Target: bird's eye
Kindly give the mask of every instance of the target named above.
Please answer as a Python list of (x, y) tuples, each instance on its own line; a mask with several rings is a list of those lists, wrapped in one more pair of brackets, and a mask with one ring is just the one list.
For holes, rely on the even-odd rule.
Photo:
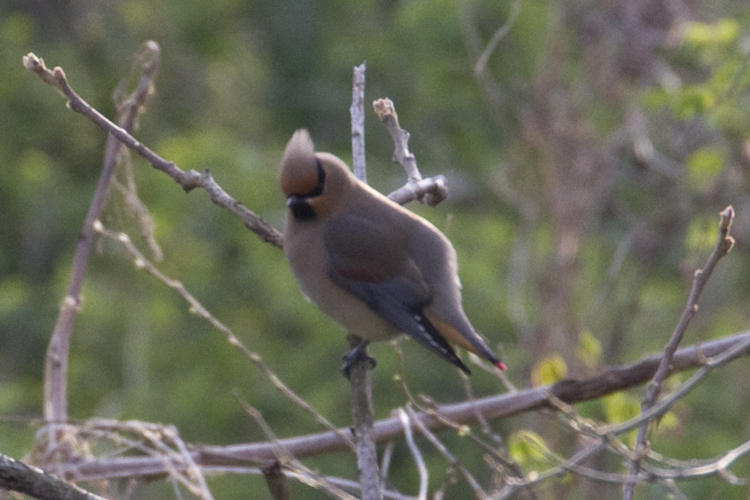
[(316, 212), (310, 204), (307, 197), (303, 197), (295, 195), (288, 196), (287, 205), (296, 220), (311, 220), (316, 218)]

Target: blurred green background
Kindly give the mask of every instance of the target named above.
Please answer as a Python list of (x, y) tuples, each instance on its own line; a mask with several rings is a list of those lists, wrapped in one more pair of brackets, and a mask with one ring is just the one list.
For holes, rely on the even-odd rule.
[[(206, 169), (232, 195), (281, 230), (285, 206), (276, 175), (283, 147), (295, 128), (308, 127), (319, 150), (332, 151), (350, 163), (349, 109), (353, 66), (367, 61), (366, 103), (385, 96), (393, 99), (424, 176), (443, 174), (449, 178), (450, 199), (436, 208), (409, 205), (444, 231), (457, 248), (467, 314), (505, 358), (511, 380), (521, 387), (550, 376), (587, 376), (607, 365), (631, 362), (662, 349), (683, 309), (694, 270), (703, 264), (715, 241), (718, 213), (731, 203), (737, 211), (735, 249), (713, 275), (685, 341), (690, 344), (737, 333), (750, 325), (750, 91), (750, 9), (745, 3), (651, 0), (568, 1), (424, 0), (381, 1), (1, 0), (0, 11), (0, 451), (19, 459), (32, 451), (42, 412), (42, 380), (45, 351), (69, 278), (76, 243), (101, 167), (105, 135), (92, 123), (65, 108), (62, 96), (22, 68), (21, 57), (32, 50), (52, 67), (62, 65), (74, 90), (105, 115), (114, 116), (112, 94), (142, 42), (155, 39), (163, 50), (155, 95), (135, 137), (183, 169)], [(174, 424), (187, 442), (223, 444), (266, 439), (231, 394), (236, 387), (282, 438), (319, 430), (208, 324), (189, 312), (183, 299), (134, 265), (131, 257), (113, 242), (101, 242), (90, 261), (70, 356), (69, 401), (71, 418), (107, 417)], [(188, 194), (139, 158), (132, 159), (138, 191), (155, 222), (155, 237), (165, 254), (159, 269), (181, 282), (297, 392), (338, 426), (349, 425), (348, 385), (338, 372), (346, 346), (344, 332), (303, 299), (280, 251), (262, 242), (197, 190)], [(675, 408), (674, 420), (652, 437), (656, 451), (678, 459), (711, 458), (748, 439), (750, 367), (740, 360), (716, 372)], [(462, 381), (453, 368), (409, 341), (402, 343), (408, 387), (442, 402), (465, 400)], [(386, 194), (404, 183), (403, 171), (391, 162), (390, 138), (367, 104), (366, 138), (369, 181)], [(407, 399), (392, 380), (398, 363), (390, 345), (371, 349), (379, 364), (374, 373), (376, 418), (383, 418)], [(516, 432), (533, 428), (561, 456), (571, 456), (576, 441), (544, 416), (525, 416), (493, 424), (493, 429), (512, 443)], [(604, 498), (619, 494), (619, 487), (573, 479), (545, 483), (540, 498)], [(127, 232), (146, 253), (135, 215), (118, 191), (111, 189), (103, 221), (109, 229)], [(579, 406), (585, 417), (618, 420), (636, 410), (641, 391)], [(267, 498), (261, 477), (212, 478), (210, 486), (218, 499), (246, 498), (250, 488)], [(472, 490), (462, 481), (452, 483), (447, 463), (424, 442), (435, 490), (444, 484), (447, 498), (466, 498)], [(746, 491), (714, 478), (680, 484), (689, 498), (746, 498)], [(414, 494), (419, 483), (407, 450), (398, 444), (392, 480), (401, 490)], [(322, 473), (357, 477), (352, 455), (336, 454), (305, 462)], [(441, 434), (468, 467), (486, 482), (481, 452), (445, 432)], [(476, 369), (471, 381), (477, 397), (504, 391), (494, 378)], [(492, 37), (510, 18), (513, 22), (480, 72), (474, 66)], [(140, 499), (172, 494), (164, 482), (138, 489)], [(325, 498), (324, 494), (296, 484), (293, 498)], [(657, 486), (638, 489), (639, 498), (663, 498), (666, 492)], [(532, 462), (515, 450), (525, 472), (549, 465)], [(739, 474), (750, 472), (746, 460), (732, 469)], [(619, 471), (615, 459), (596, 466)]]

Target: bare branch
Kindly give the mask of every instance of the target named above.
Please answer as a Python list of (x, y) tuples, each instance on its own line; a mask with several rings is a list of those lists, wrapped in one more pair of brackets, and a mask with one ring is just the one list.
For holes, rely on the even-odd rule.
[[(635, 461), (637, 456), (613, 437), (639, 427), (643, 423), (661, 416), (676, 402), (687, 394), (712, 370), (750, 352), (750, 331), (730, 338), (739, 340), (714, 354), (706, 354), (710, 349), (704, 352), (702, 348), (708, 348), (709, 344), (694, 347), (696, 357), (702, 364), (701, 368), (677, 389), (669, 398), (665, 398), (637, 417), (625, 422), (597, 429), (594, 433), (586, 432), (586, 428), (579, 428), (590, 437), (595, 438), (595, 442), (564, 462), (559, 466), (545, 471), (532, 480), (521, 484), (525, 485), (534, 484), (569, 470), (582, 473), (593, 479), (624, 484), (628, 487), (646, 481), (654, 480), (661, 481), (674, 479), (675, 469), (659, 469), (645, 463), (641, 463), (642, 471), (625, 475), (602, 475), (597, 471), (583, 470), (578, 464), (593, 454), (608, 446), (617, 450), (619, 455)], [(673, 360), (673, 364), (680, 364), (681, 354), (691, 348), (685, 348), (676, 352)], [(728, 473), (725, 469), (718, 467), (707, 473), (714, 473), (723, 477)], [(657, 369), (661, 356), (655, 357), (653, 369)], [(685, 466), (676, 466), (677, 469), (695, 466), (694, 461)], [(550, 397), (556, 408), (561, 404)], [(669, 369), (674, 371), (674, 365)], [(653, 451), (648, 456), (653, 457)]]
[(434, 207), (447, 198), (447, 188), (444, 176), (438, 176), (433, 179), (423, 179), (418, 167), (415, 156), (409, 151), (408, 144), (410, 134), (400, 127), (394, 104), (389, 98), (383, 98), (373, 102), (374, 111), (386, 126), (392, 138), (394, 145), (393, 161), (400, 164), (404, 169), (407, 175), (407, 184), (388, 196), (397, 203), (404, 204), (415, 199)]
[[(162, 458), (165, 464), (167, 473), (171, 482), (182, 485), (199, 498), (206, 500), (212, 500), (213, 496), (209, 490), (201, 469), (193, 460), (186, 444), (181, 437), (176, 427), (169, 425), (156, 424), (134, 420), (124, 422), (104, 419), (93, 419), (80, 426), (69, 424), (65, 427), (67, 434), (75, 437), (80, 442), (90, 442), (92, 437), (96, 439), (103, 438), (108, 439), (122, 448), (136, 450), (154, 457)], [(171, 466), (171, 461), (176, 461), (186, 465), (178, 470)]]
[[(513, 483), (517, 481), (522, 481), (523, 472), (519, 466), (505, 455), (501, 450), (502, 440), (499, 436), (491, 432), (487, 420), (482, 412), (478, 411), (474, 413), (475, 420), (480, 426), (483, 432), (489, 436), (492, 444), (488, 443), (477, 436), (466, 423), (452, 420), (440, 411), (440, 406), (434, 401), (421, 394), (420, 399), (427, 404), (422, 404), (414, 399), (404, 380), (403, 371), (403, 359), (399, 345), (394, 343), (398, 359), (399, 373), (396, 379), (411, 404), (421, 412), (437, 420), (446, 428), (453, 429), (457, 435), (469, 440), (484, 452), (486, 457), (495, 462), (502, 464), (503, 469), (502, 476), (506, 483)], [(460, 372), (467, 394), (466, 402), (471, 403), (476, 400), (471, 390), (468, 378), (464, 373)], [(422, 433), (431, 432), (423, 426), (419, 420), (415, 419), (415, 424)], [(526, 492), (528, 498), (537, 498), (529, 488)], [(408, 407), (410, 414), (412, 413), (412, 408)], [(514, 387), (512, 393), (518, 392)]]
[[(159, 62), (160, 48), (154, 41), (148, 41), (136, 53), (129, 78), (123, 78), (113, 93), (113, 101), (120, 115), (125, 109), (133, 109), (138, 112), (132, 114), (132, 125), (122, 127), (131, 132), (138, 130), (138, 115), (144, 112), (148, 103), (155, 92), (154, 81)], [(115, 175), (110, 184), (119, 191), (128, 210), (134, 215), (138, 229), (150, 247), (154, 260), (161, 261), (163, 257), (163, 252), (156, 240), (155, 233), (155, 224), (147, 206), (139, 197), (133, 169), (132, 158), (130, 151), (110, 135), (108, 137), (106, 151), (110, 150), (111, 143), (112, 153), (117, 158), (119, 170), (126, 179), (123, 185)], [(128, 86), (131, 80), (137, 80), (139, 91), (127, 96)]]
[(414, 440), (412, 429), (412, 425), (410, 421), (410, 415), (406, 413), (403, 408), (398, 408), (398, 416), (403, 428), (406, 442), (410, 452), (416, 463), (419, 472), (420, 484), (418, 498), (421, 500), (426, 500), (429, 483), (429, 474), (421, 453)]
[[(738, 459), (750, 453), (750, 441), (747, 441), (739, 446), (727, 452), (719, 458), (702, 465), (692, 465), (693, 460), (691, 464), (675, 471), (668, 470), (663, 472), (660, 471), (662, 476), (672, 479), (691, 478), (698, 476), (713, 474), (723, 474), (727, 473), (727, 468)], [(748, 485), (748, 480), (741, 481), (734, 477), (732, 482), (738, 485)]]
[(489, 59), (496, 49), (499, 43), (510, 30), (516, 20), (521, 8), (521, 0), (515, 0), (513, 4), (511, 12), (505, 24), (498, 28), (482, 53), (479, 57), (474, 67), (475, 74), (480, 74), (484, 72)]
[[(730, 252), (734, 244), (734, 239), (728, 234), (734, 215), (734, 209), (729, 205), (720, 215), (719, 234), (716, 244), (704, 268), (696, 271), (687, 304), (672, 336), (664, 351), (660, 364), (642, 402), (642, 413), (646, 413), (653, 407), (661, 392), (662, 385), (670, 371), (670, 366), (675, 352), (680, 344), (690, 322), (697, 312), (699, 298), (718, 261)], [(641, 424), (638, 432), (635, 451), (638, 457), (645, 455), (648, 426), (648, 419)], [(633, 498), (635, 483), (630, 483), (625, 487), (624, 499), (629, 500)], [(631, 466), (631, 474), (636, 475), (640, 467), (640, 459), (638, 458)]]
[(649, 386), (644, 405), (649, 408), (658, 397), (661, 391), (661, 384), (669, 372), (669, 367), (673, 356), (678, 347), (691, 320), (698, 311), (698, 300), (716, 265), (720, 259), (728, 254), (734, 244), (734, 239), (728, 234), (734, 215), (733, 207), (729, 206), (721, 214), (721, 218), (719, 235), (716, 245), (703, 270), (696, 270), (688, 302), (669, 343), (666, 348), (661, 362), (653, 381)]
[[(359, 471), (361, 492), (363, 500), (379, 500), (383, 498), (378, 465), (377, 452), (372, 430), (374, 418), (374, 412), (370, 366), (366, 345), (361, 345), (364, 341), (356, 335), (349, 333), (348, 338), (350, 349), (361, 348), (361, 355), (347, 369), (347, 376), (350, 382), (352, 418), (356, 444), (357, 463)], [(364, 122), (364, 97), (366, 62), (353, 68), (353, 84), (352, 103), (350, 107), (352, 136), (352, 147), (354, 174), (362, 182), (367, 183), (366, 172)]]
[[(75, 319), (81, 306), (81, 291), (94, 239), (93, 222), (98, 219), (103, 209), (108, 189), (117, 166), (118, 141), (109, 135), (106, 146), (103, 167), (78, 240), (74, 259), (71, 279), (66, 297), (63, 299), (58, 317), (48, 347), (45, 364), (44, 389), (44, 415), (46, 422), (59, 423), (67, 421), (67, 373), (69, 349)], [(138, 86), (127, 100), (127, 104), (119, 109), (117, 120), (123, 131), (133, 128), (137, 115), (144, 111), (148, 97), (153, 91), (153, 82), (158, 66), (158, 45), (153, 42), (148, 42), (142, 47), (141, 52), (151, 53), (151, 57), (147, 57), (139, 69), (141, 76)], [(25, 66), (64, 93), (69, 89), (62, 70), (58, 67), (52, 72), (46, 69), (42, 60), (30, 54), (24, 58)], [(57, 450), (58, 433), (49, 433), (48, 453)]]
[(426, 428), (421, 420), (417, 418), (412, 408), (407, 407), (409, 414), (417, 429), (423, 434), (445, 459), (449, 462), (452, 467), (460, 472), (474, 491), (477, 498), (484, 499), (488, 496), (477, 480), (473, 476), (450, 452), (430, 430)]
[[(478, 411), (487, 421), (553, 407), (548, 399), (550, 393), (567, 404), (597, 399), (605, 395), (646, 383), (652, 379), (661, 359), (661, 355), (647, 357), (634, 364), (612, 368), (587, 379), (562, 381), (554, 385), (521, 390), (517, 393), (492, 396), (469, 402), (440, 406), (435, 410), (439, 416), (453, 422), (466, 424), (476, 421)], [(81, 462), (76, 464), (62, 464), (61, 471), (74, 480), (93, 480), (120, 477), (148, 476), (163, 473), (165, 465), (161, 460), (150, 457), (124, 457)], [(705, 365), (707, 359), (726, 355), (722, 362), (750, 354), (750, 331), (700, 345), (679, 349), (673, 358), (670, 373), (691, 369)], [(201, 466), (222, 466), (265, 461), (275, 458), (274, 446), (269, 443), (248, 443), (226, 446), (194, 446), (193, 459)], [(280, 440), (281, 444), (297, 459), (350, 449), (348, 444), (337, 434), (331, 431)], [(373, 428), (374, 439), (378, 442), (388, 441), (402, 436), (403, 429), (399, 418), (394, 417), (375, 422)], [(419, 412), (416, 417), (433, 433), (447, 426), (438, 419)], [(595, 451), (588, 448), (568, 461), (572, 463), (583, 460)], [(639, 422), (631, 422), (628, 428), (612, 426), (610, 432), (623, 432), (637, 426)], [(178, 462), (173, 465), (178, 468), (185, 466)], [(340, 429), (343, 434), (349, 429)]]
[(354, 67), (353, 74), (353, 82), (352, 103), (350, 109), (352, 136), (352, 146), (353, 168), (355, 176), (363, 182), (367, 183), (366, 170), (365, 139), (365, 133), (364, 126), (365, 122), (364, 101), (366, 62)]
[(165, 285), (174, 290), (189, 304), (191, 312), (206, 320), (214, 327), (225, 335), (229, 343), (237, 349), (259, 369), (273, 385), (283, 393), (286, 397), (305, 411), (324, 427), (337, 433), (353, 450), (354, 444), (345, 432), (339, 431), (322, 415), (286, 385), (263, 361), (260, 355), (246, 347), (233, 332), (232, 330), (209, 312), (196, 297), (191, 294), (180, 281), (174, 280), (161, 272), (132, 242), (127, 234), (113, 232), (104, 227), (100, 221), (95, 221), (94, 228), (96, 232), (121, 244), (133, 257), (136, 266), (147, 271)]
[(373, 101), (373, 107), (375, 112), (379, 118), (386, 126), (392, 138), (395, 148), (393, 156), (393, 161), (400, 164), (404, 169), (410, 182), (416, 182), (423, 179), (418, 169), (415, 156), (409, 151), (408, 142), (410, 138), (410, 134), (405, 130), (400, 127), (394, 104), (390, 99), (385, 98)]
[(446, 177), (442, 175), (438, 175), (430, 178), (425, 178), (415, 182), (408, 182), (405, 185), (389, 194), (388, 197), (395, 202), (402, 205), (416, 199), (424, 199), (428, 205), (434, 206), (446, 199), (448, 190)]
[[(356, 443), (357, 464), (360, 474), (360, 484), (363, 500), (373, 500), (382, 499), (382, 495), (375, 437), (373, 428), (374, 412), (370, 361), (366, 357), (366, 347), (363, 354), (350, 368), (349, 375), (351, 386), (351, 403), (353, 427)], [(357, 346), (364, 341), (355, 335), (348, 334), (349, 342), (351, 349)]]
[(263, 417), (261, 412), (242, 399), (238, 390), (234, 391), (235, 396), (248, 414), (256, 421), (270, 441), (274, 445), (276, 457), (273, 461), (277, 461), (282, 465), (304, 478), (304, 482), (322, 490), (336, 498), (347, 500), (355, 500), (353, 497), (329, 482), (322, 476), (306, 467), (289, 452), (283, 445)]
[[(393, 455), (395, 449), (396, 441), (388, 441), (382, 453), (381, 464), (380, 468), (381, 474), (380, 479), (381, 485), (386, 485), (388, 482), (388, 476), (391, 462)], [(385, 491), (384, 494), (385, 497)]]
[(207, 170), (201, 174), (194, 170), (185, 172), (173, 163), (162, 158), (137, 140), (124, 129), (114, 124), (77, 95), (69, 85), (62, 68), (57, 67), (51, 71), (46, 68), (42, 59), (31, 53), (24, 57), (24, 67), (38, 75), (42, 80), (60, 90), (68, 100), (68, 107), (88, 118), (101, 128), (112, 135), (125, 145), (143, 157), (155, 168), (167, 174), (187, 192), (197, 188), (202, 188), (209, 194), (212, 202), (224, 208), (243, 220), (245, 226), (266, 242), (279, 248), (283, 247), (282, 234), (241, 203), (233, 198), (216, 183)]
[(101, 497), (49, 475), (40, 469), (15, 460), (0, 453), (0, 488), (19, 492), (41, 500), (56, 500), (60, 499), (73, 500), (106, 500)]
[(273, 500), (290, 500), (289, 492), (286, 482), (286, 478), (281, 469), (281, 464), (277, 459), (262, 468), (263, 474), (272, 496)]

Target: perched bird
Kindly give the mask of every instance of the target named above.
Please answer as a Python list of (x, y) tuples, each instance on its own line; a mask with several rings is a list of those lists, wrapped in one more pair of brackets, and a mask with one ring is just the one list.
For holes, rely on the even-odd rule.
[(287, 198), (288, 210), (284, 232), (284, 250), (303, 293), (324, 312), (348, 331), (368, 341), (390, 340), (403, 332), (469, 374), (469, 370), (453, 350), (452, 344), (484, 357), (501, 370), (506, 368), (466, 317), (462, 305), (455, 250), (447, 238), (429, 222), (397, 204), (356, 178), (341, 159), (329, 153), (316, 153), (307, 129), (296, 130), (287, 146), (281, 162), (281, 187)]

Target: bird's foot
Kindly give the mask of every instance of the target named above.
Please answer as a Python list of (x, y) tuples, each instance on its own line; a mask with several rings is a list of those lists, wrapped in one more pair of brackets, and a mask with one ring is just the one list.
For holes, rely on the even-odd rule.
[(376, 360), (367, 354), (366, 349), (370, 341), (363, 341), (348, 351), (343, 357), (345, 363), (342, 368), (342, 372), (347, 379), (350, 379), (350, 372), (353, 365), (360, 360), (365, 360), (369, 361), (371, 370), (376, 367)]

